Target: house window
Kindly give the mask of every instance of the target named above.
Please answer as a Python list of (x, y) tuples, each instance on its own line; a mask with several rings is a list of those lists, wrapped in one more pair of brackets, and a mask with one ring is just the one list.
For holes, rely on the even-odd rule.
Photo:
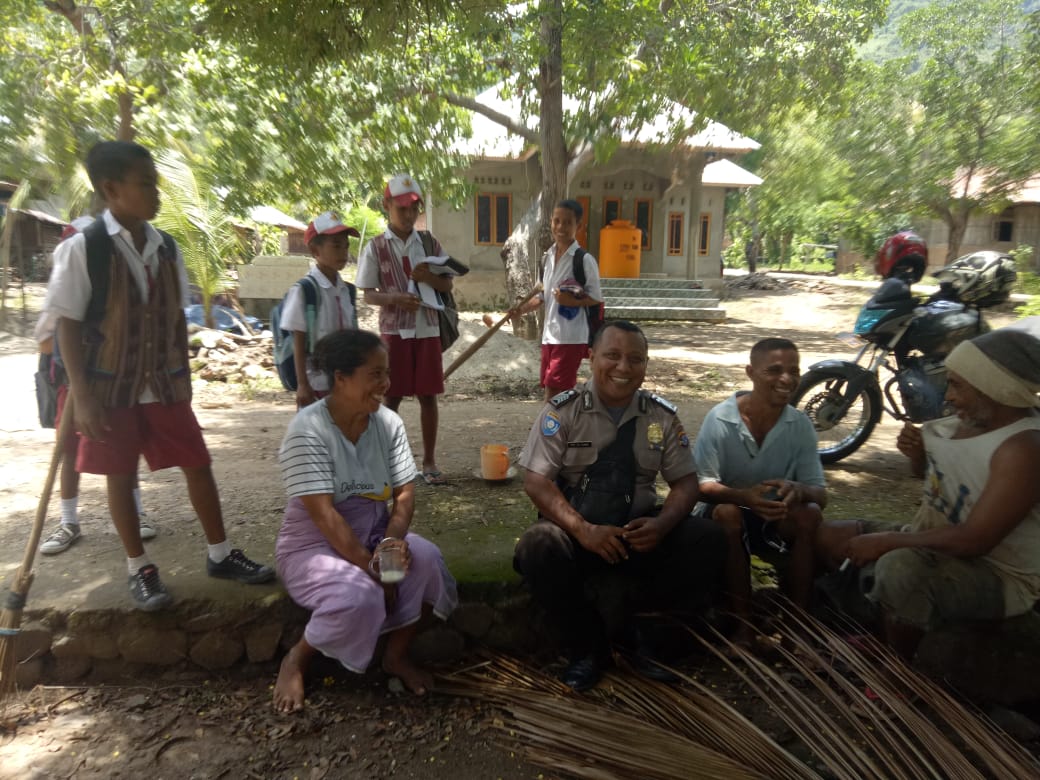
[(1014, 223), (1012, 219), (1002, 217), (994, 222), (993, 231), (993, 240), (997, 242), (1011, 242), (1013, 239), (1013, 231)]
[(709, 254), (710, 246), (710, 227), (711, 215), (708, 213), (702, 213), (700, 217), (700, 231), (698, 247), (698, 255), (705, 256)]
[(605, 227), (615, 220), (620, 219), (621, 215), (621, 198), (604, 198), (603, 205), (603, 226)]
[(648, 199), (637, 199), (635, 202), (635, 223), (642, 233), (641, 246), (642, 250), (651, 250), (652, 214), (652, 200)]
[(498, 194), (482, 193), (477, 195), (476, 204), (476, 236), (475, 243), (479, 245), (503, 245), (512, 231), (511, 194)]
[(679, 256), (683, 254), (684, 213), (680, 212), (670, 212), (668, 216), (668, 236), (667, 255), (672, 256)]

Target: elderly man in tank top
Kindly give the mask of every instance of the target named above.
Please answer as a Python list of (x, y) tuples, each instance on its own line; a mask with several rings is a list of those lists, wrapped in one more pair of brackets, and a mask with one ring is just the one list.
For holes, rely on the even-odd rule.
[(1040, 457), (1040, 341), (1025, 330), (1003, 328), (958, 345), (945, 361), (950, 374), (946, 396), (956, 415), (924, 424), (919, 431), (908, 424), (898, 438), (898, 447), (910, 460), (914, 473), (925, 477), (922, 502), (908, 532), (862, 533), (863, 523), (828, 523), (821, 529), (820, 546), (829, 552), (833, 563), (846, 557), (855, 567), (875, 564), (873, 577), (860, 578), (870, 586), (866, 596), (881, 607), (887, 641), (906, 658), (911, 659), (924, 632), (956, 620), (1002, 619), (1029, 611), (1040, 597), (1040, 486), (1036, 466)]

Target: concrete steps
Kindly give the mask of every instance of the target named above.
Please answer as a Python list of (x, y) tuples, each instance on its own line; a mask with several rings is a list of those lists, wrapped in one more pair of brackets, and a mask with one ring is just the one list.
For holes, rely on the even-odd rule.
[(701, 281), (655, 277), (637, 278), (603, 278), (601, 282), (607, 319), (703, 321), (715, 322), (726, 320), (725, 310), (720, 307), (720, 301), (713, 291), (703, 288)]

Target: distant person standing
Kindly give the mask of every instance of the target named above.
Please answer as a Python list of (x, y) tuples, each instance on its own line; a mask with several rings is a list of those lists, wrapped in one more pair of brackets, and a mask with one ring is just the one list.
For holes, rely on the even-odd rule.
[(419, 404), (423, 451), (421, 478), (429, 485), (445, 484), (446, 480), (436, 463), (436, 445), (439, 420), (437, 397), (444, 392), (443, 368), (438, 313), (434, 308), (424, 306), (412, 283), (427, 285), (437, 292), (449, 292), (453, 285), (451, 277), (434, 273), (426, 261), (427, 257), (444, 255), (439, 242), (427, 231), (419, 232), (414, 227), (424, 204), (423, 195), (417, 182), (408, 174), (400, 174), (390, 179), (385, 189), (383, 204), (388, 217), (388, 229), (382, 234), (374, 237), (363, 250), (358, 264), (357, 285), (364, 293), (364, 302), (380, 307), (379, 325), (382, 338), (388, 346), (391, 384), (384, 404), (396, 413), (404, 396), (415, 396)]
[[(566, 199), (559, 202), (553, 210), (551, 229), (555, 244), (544, 254), (541, 262), (543, 291), (519, 310), (520, 315), (545, 307), (541, 352), (540, 384), (544, 387), (544, 401), (548, 401), (560, 393), (575, 388), (581, 362), (589, 353), (590, 333), (585, 307), (599, 306), (602, 302), (598, 265), (594, 257), (582, 249), (575, 238), (584, 217), (582, 205), (574, 200)], [(575, 274), (575, 257), (579, 253), (585, 284), (580, 283)]]

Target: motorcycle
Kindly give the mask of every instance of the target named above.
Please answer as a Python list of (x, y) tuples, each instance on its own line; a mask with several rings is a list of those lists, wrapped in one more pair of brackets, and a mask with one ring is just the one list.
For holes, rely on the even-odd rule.
[(869, 437), (885, 412), (897, 420), (919, 423), (949, 414), (945, 400), (946, 380), (945, 357), (957, 344), (989, 330), (981, 310), (1007, 300), (1015, 277), (1013, 259), (995, 252), (978, 252), (958, 259), (937, 273), (941, 288), (927, 300), (915, 297), (905, 279), (887, 278), (859, 312), (853, 333), (864, 343), (854, 360), (828, 359), (812, 365), (802, 378), (790, 403), (808, 416), (817, 430), (819, 455), (824, 465), (836, 462), (854, 453)]

